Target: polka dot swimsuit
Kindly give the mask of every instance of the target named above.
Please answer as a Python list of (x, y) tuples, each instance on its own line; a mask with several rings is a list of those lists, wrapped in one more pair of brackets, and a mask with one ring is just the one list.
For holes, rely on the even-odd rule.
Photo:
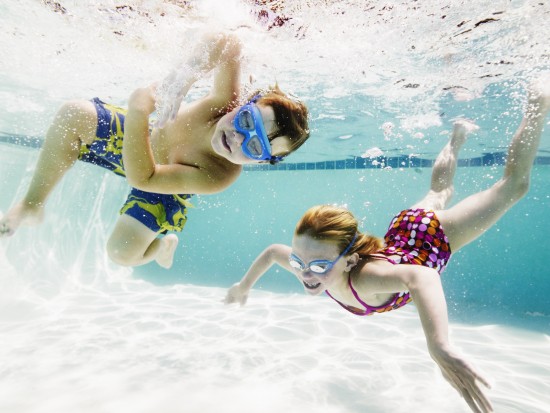
[(378, 252), (386, 256), (396, 255), (399, 257), (387, 260), (395, 264), (404, 263), (416, 264), (434, 268), (440, 273), (443, 271), (451, 256), (451, 252), (448, 240), (434, 212), (421, 209), (409, 209), (401, 212), (393, 219), (384, 238), (386, 246)]
[[(384, 258), (393, 264), (406, 264), (421, 265), (435, 269), (441, 274), (445, 268), (451, 256), (451, 249), (447, 238), (434, 212), (421, 209), (409, 209), (400, 212), (391, 222), (384, 238), (385, 246), (372, 257)], [(371, 306), (363, 302), (351, 283), (351, 277), (348, 276), (348, 283), (355, 298), (363, 305), (364, 309), (360, 309), (346, 305), (333, 298), (328, 291), (325, 292), (347, 310), (357, 315), (365, 316), (400, 308), (413, 300), (409, 292), (396, 293), (388, 303), (377, 307)]]

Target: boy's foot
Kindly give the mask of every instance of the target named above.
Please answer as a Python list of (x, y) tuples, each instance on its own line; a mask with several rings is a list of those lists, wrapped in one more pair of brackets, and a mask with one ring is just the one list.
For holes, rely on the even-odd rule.
[(0, 237), (5, 237), (13, 235), (20, 225), (28, 225), (30, 226), (39, 224), (43, 219), (44, 212), (43, 207), (31, 207), (20, 202), (10, 209), (5, 216), (0, 219)]
[(162, 267), (166, 269), (172, 268), (173, 261), (174, 255), (179, 241), (177, 235), (173, 234), (168, 234), (161, 239), (162, 245), (155, 260)]

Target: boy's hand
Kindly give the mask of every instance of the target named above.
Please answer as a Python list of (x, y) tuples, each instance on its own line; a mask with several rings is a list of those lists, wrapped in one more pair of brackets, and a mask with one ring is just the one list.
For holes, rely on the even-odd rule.
[(145, 113), (148, 115), (155, 110), (155, 93), (156, 83), (146, 87), (141, 87), (137, 89), (130, 95), (128, 103), (128, 108), (134, 110)]
[[(155, 126), (161, 128), (176, 118), (180, 107), (183, 100), (194, 83), (216, 67), (220, 67), (223, 79), (223, 84), (232, 84), (225, 77), (231, 72), (222, 66), (240, 60), (242, 46), (240, 41), (235, 35), (222, 33), (212, 33), (203, 37), (190, 55), (186, 57), (182, 63), (165, 78), (157, 89), (156, 97), (157, 101), (158, 116)], [(228, 94), (233, 98), (233, 93)]]
[(157, 99), (158, 116), (154, 126), (160, 128), (164, 128), (169, 121), (173, 121), (176, 117), (183, 100), (195, 80), (194, 74), (190, 66), (185, 66), (178, 70), (174, 70), (166, 77), (158, 88), (156, 93)]

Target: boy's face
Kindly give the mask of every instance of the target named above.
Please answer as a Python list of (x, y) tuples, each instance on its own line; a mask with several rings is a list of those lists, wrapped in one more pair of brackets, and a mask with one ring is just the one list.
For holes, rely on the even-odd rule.
[[(214, 133), (211, 142), (213, 150), (219, 155), (225, 158), (235, 164), (251, 164), (260, 163), (266, 161), (249, 158), (243, 151), (242, 145), (246, 137), (237, 131), (234, 124), (234, 120), (241, 108), (242, 107), (238, 107), (222, 117), (218, 122)], [(274, 135), (277, 131), (274, 112), (271, 106), (265, 106), (258, 103), (256, 106), (260, 113), (265, 131), (268, 137)], [(273, 139), (270, 144), (271, 148), (271, 154), (275, 156), (283, 153), (287, 153), (290, 146), (290, 140), (284, 136)]]

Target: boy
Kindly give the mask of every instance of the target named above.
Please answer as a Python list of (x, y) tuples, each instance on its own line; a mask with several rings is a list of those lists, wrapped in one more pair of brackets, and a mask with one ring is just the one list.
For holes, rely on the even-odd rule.
[[(57, 114), (47, 133), (30, 186), (23, 200), (12, 207), (0, 222), (0, 237), (12, 235), (20, 224), (32, 225), (41, 222), (47, 197), (77, 159), (93, 163), (126, 177), (132, 188), (107, 244), (107, 250), (111, 259), (120, 265), (137, 266), (154, 260), (164, 268), (170, 268), (178, 241), (176, 234), (158, 237), (168, 231), (181, 231), (186, 221), (185, 212), (192, 194), (207, 194), (223, 191), (237, 179), (242, 170), (242, 165), (266, 162), (275, 163), (302, 145), (309, 136), (306, 107), (302, 103), (288, 97), (277, 87), (255, 93), (245, 105), (240, 106), (240, 67), (241, 43), (233, 34), (215, 34), (204, 38), (178, 74), (180, 80), (175, 94), (161, 112), (156, 127), (151, 129), (149, 118), (157, 106), (157, 85), (137, 89), (130, 97), (127, 110), (110, 105), (96, 98), (91, 101), (75, 101), (64, 104)], [(181, 100), (200, 75), (216, 68), (213, 85), (207, 96), (180, 107)]]

